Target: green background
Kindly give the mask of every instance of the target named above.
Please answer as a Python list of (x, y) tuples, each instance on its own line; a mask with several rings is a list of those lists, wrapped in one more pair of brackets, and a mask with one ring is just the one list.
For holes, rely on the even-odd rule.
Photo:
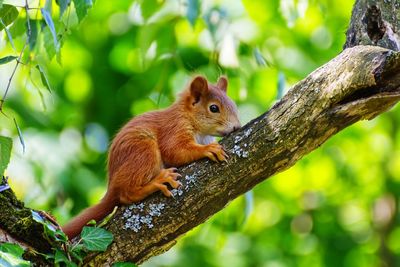
[[(97, 202), (106, 190), (106, 151), (111, 138), (125, 122), (135, 115), (171, 104), (194, 74), (204, 74), (214, 83), (222, 73), (229, 77), (228, 94), (237, 102), (243, 124), (266, 111), (292, 85), (341, 52), (354, 1), (343, 0), (288, 0), (200, 1), (189, 1), (189, 15), (185, 1), (102, 1), (98, 0), (80, 25), (74, 12), (69, 16), (68, 24), (71, 30), (65, 34), (61, 51), (61, 66), (55, 59), (49, 60), (47, 51), (37, 51), (34, 55), (44, 68), (52, 88), (52, 94), (42, 87), (39, 75), (27, 66), (21, 66), (13, 82), (5, 106), (5, 112), (10, 118), (15, 117), (22, 131), (27, 150), (23, 154), (13, 120), (0, 115), (0, 134), (14, 137), (14, 148), (7, 174), (13, 189), (29, 207), (49, 211), (63, 224), (84, 208)], [(399, 194), (400, 190), (400, 154), (399, 107), (371, 121), (359, 122), (336, 135), (320, 148), (308, 155), (290, 169), (260, 184), (250, 193), (237, 199), (207, 222), (188, 233), (168, 252), (151, 260), (142, 266), (264, 266), (273, 267), (296, 266), (400, 266)], [(0, 65), (0, 90), (4, 90), (14, 64)], [(4, 37), (0, 43), (0, 57), (15, 53)], [(14, 39), (17, 50), (22, 48), (23, 40)]]

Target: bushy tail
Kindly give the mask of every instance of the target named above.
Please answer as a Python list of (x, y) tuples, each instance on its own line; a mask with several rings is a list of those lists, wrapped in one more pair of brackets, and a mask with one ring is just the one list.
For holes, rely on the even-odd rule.
[(78, 215), (65, 225), (61, 228), (66, 234), (70, 240), (79, 234), (84, 226), (91, 220), (99, 221), (105, 217), (112, 212), (114, 208), (117, 204), (117, 202), (107, 194), (106, 194), (104, 198), (97, 204), (84, 210)]

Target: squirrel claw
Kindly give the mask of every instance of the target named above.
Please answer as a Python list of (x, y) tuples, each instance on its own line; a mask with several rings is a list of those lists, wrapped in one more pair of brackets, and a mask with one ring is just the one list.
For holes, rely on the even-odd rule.
[(173, 188), (175, 189), (183, 185), (178, 181), (177, 182), (178, 177), (181, 177), (181, 174), (172, 171), (175, 169), (176, 171), (176, 168), (168, 168), (170, 169), (165, 169), (161, 170), (160, 175), (156, 178), (155, 183), (157, 188), (162, 191), (164, 195), (168, 197), (172, 196), (172, 194), (168, 189), (166, 185), (167, 184), (168, 184)]
[(229, 160), (229, 155), (227, 154), (225, 150), (223, 152), (224, 160), (226, 163), (228, 158)]
[(216, 162), (220, 162), (225, 161), (228, 157), (228, 156), (221, 145), (217, 143), (213, 143), (206, 146), (206, 151), (204, 155), (210, 159)]
[(173, 196), (171, 192), (170, 192), (165, 184), (155, 183), (155, 185), (166, 197), (170, 197)]

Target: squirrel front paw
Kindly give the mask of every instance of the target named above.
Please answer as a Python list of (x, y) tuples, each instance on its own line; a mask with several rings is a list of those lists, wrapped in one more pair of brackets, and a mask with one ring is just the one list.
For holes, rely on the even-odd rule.
[(204, 155), (206, 157), (216, 162), (221, 161), (227, 161), (228, 156), (224, 150), (222, 145), (221, 145), (217, 143), (212, 143), (205, 146)]

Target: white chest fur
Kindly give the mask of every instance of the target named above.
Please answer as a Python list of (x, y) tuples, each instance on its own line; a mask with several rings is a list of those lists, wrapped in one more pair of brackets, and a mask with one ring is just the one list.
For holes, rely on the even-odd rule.
[(215, 141), (215, 138), (213, 136), (207, 135), (199, 135), (199, 134), (195, 136), (195, 139), (198, 144), (206, 145), (211, 143)]

